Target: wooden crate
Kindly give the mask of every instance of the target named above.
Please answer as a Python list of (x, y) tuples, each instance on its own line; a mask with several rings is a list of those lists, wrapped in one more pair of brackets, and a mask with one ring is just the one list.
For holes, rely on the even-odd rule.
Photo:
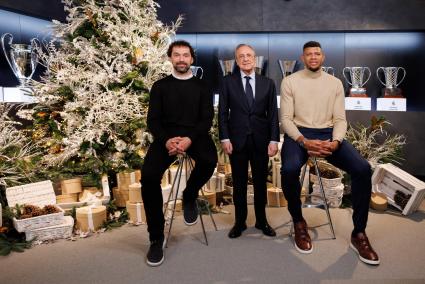
[(373, 191), (384, 193), (388, 199), (388, 203), (400, 210), (403, 215), (408, 215), (416, 211), (420, 205), (425, 195), (425, 183), (399, 168), (392, 163), (378, 165), (375, 169), (372, 178)]

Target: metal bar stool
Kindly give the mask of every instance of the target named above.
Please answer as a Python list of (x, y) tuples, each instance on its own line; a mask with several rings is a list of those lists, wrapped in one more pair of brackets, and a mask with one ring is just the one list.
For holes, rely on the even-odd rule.
[[(170, 193), (167, 201), (164, 205), (164, 217), (167, 211), (167, 210), (171, 210), (172, 214), (169, 224), (168, 234), (166, 239), (165, 246), (166, 248), (168, 245), (168, 241), (170, 236), (174, 218), (174, 214), (176, 209), (176, 203), (180, 188), (180, 184), (183, 168), (185, 168), (186, 183), (187, 183), (189, 170), (193, 170), (194, 166), (192, 161), (189, 156), (185, 153), (186, 154), (179, 154), (177, 159), (178, 165), (175, 177), (174, 177)], [(206, 207), (215, 229), (217, 232), (217, 227), (210, 209), (208, 200), (205, 196), (202, 187), (201, 189), (202, 197), (198, 197), (196, 201), (197, 207), (198, 212), (201, 223), (206, 245), (208, 244), (205, 228), (202, 216), (202, 203)], [(174, 201), (172, 210), (169, 207), (170, 201)]]
[[(333, 239), (337, 239), (336, 238), (330, 213), (328, 203), (329, 203), (324, 190), (322, 182), (316, 157), (310, 157), (311, 161), (312, 160), (319, 183), (320, 195), (310, 193), (310, 192), (304, 195), (306, 197), (305, 201), (302, 205), (302, 208), (318, 208), (323, 209), (326, 211), (328, 222), (321, 225), (321, 226), (325, 225), (329, 225), (332, 233)], [(306, 175), (307, 162), (302, 172), (300, 180), (302, 186)], [(323, 202), (315, 203), (311, 202), (311, 198), (312, 196), (316, 197), (321, 198)], [(294, 225), (292, 221), (291, 231), (290, 229), (290, 235), (292, 236), (294, 228)]]

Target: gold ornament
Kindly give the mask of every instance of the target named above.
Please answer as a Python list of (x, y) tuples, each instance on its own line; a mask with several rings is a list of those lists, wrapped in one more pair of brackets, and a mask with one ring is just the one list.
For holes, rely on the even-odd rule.
[(140, 63), (142, 61), (144, 53), (142, 49), (140, 47), (136, 47), (134, 51), (132, 60), (132, 64), (136, 65)]

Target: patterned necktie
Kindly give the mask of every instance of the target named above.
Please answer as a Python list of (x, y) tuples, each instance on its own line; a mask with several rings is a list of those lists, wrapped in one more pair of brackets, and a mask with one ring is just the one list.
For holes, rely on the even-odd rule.
[(254, 96), (252, 88), (249, 82), (250, 79), (252, 79), (248, 76), (243, 77), (246, 79), (245, 90), (245, 91), (248, 101), (249, 106), (251, 109), (254, 103)]

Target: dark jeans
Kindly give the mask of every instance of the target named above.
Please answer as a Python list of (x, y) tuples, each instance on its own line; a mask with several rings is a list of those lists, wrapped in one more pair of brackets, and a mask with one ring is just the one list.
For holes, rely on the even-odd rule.
[[(144, 204), (150, 241), (163, 237), (164, 225), (163, 205), (162, 190), (160, 185), (163, 174), (170, 165), (176, 158), (176, 156), (169, 156), (168, 151), (165, 146), (154, 141), (147, 152), (142, 169), (142, 177), (141, 181), (142, 189), (142, 197)], [(188, 148), (187, 153), (195, 162), (195, 166), (188, 180), (186, 187), (183, 192), (183, 200), (191, 202), (197, 198), (199, 190), (209, 179), (213, 173), (217, 162), (217, 154), (215, 146), (209, 135), (204, 137), (200, 137)]]
[(267, 191), (266, 180), (268, 173), (268, 162), (267, 145), (263, 151), (258, 151), (255, 146), (252, 136), (249, 135), (244, 146), (241, 150), (237, 151), (234, 150), (230, 156), (230, 160), (232, 169), (233, 189), (233, 198), (235, 209), (235, 224), (241, 226), (245, 223), (247, 216), (247, 192), (248, 170), (248, 164), (250, 162), (254, 188), (254, 207), (257, 224), (264, 225), (266, 222), (265, 206), (267, 201)]
[[(350, 174), (352, 182), (351, 187), (352, 197), (354, 232), (364, 232), (367, 224), (369, 204), (371, 196), (371, 168), (369, 164), (350, 143), (344, 140), (336, 151), (326, 158), (328, 162), (345, 171)], [(308, 155), (307, 151), (287, 135), (285, 135), (281, 153), (282, 165), (281, 171), (283, 192), (288, 202), (288, 209), (294, 222), (303, 220), (300, 200), (301, 186), (299, 178), (301, 169), (308, 159)], [(332, 140), (332, 128), (322, 129), (318, 129), (300, 128), (299, 130), (307, 139)]]

